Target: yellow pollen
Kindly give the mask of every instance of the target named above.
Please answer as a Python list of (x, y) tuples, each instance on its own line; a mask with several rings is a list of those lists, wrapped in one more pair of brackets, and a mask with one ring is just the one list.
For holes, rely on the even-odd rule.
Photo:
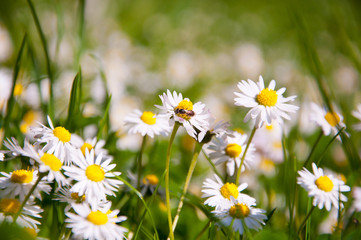
[(238, 157), (241, 153), (242, 151), (242, 147), (240, 145), (233, 143), (232, 144), (228, 144), (225, 150), (226, 153), (229, 157), (234, 158)]
[(53, 130), (53, 134), (61, 141), (65, 143), (70, 141), (71, 137), (71, 135), (68, 130), (63, 127), (57, 127)]
[(229, 199), (230, 201), (230, 196), (232, 196), (236, 199), (238, 198), (239, 192), (237, 186), (233, 183), (226, 183), (221, 187), (220, 192), (223, 197)]
[(243, 129), (239, 128), (234, 128), (233, 130), (239, 133), (244, 134), (245, 134), (245, 131)]
[(270, 172), (274, 170), (275, 166), (274, 162), (271, 159), (267, 158), (262, 158), (262, 160), (260, 164), (260, 168), (267, 172)]
[(25, 123), (30, 124), (34, 122), (36, 117), (36, 113), (35, 112), (30, 110), (31, 111), (29, 111), (24, 115), (23, 120)]
[(26, 132), (27, 134), (30, 125), (26, 123), (22, 123), (20, 126), (20, 131), (25, 134)]
[(16, 85), (15, 83), (14, 92), (14, 96), (20, 96), (22, 94), (23, 90), (23, 86), (21, 84), (17, 83)]
[(258, 103), (264, 106), (270, 106), (268, 107), (274, 106), (276, 105), (278, 96), (276, 92), (276, 91), (265, 88), (257, 95), (256, 99)]
[(86, 197), (85, 195), (82, 195), (80, 198), (79, 195), (77, 192), (73, 192), (72, 194), (71, 192), (71, 197), (74, 201), (75, 199), (77, 203), (81, 203), (81, 202), (85, 201)]
[(21, 204), (18, 200), (14, 199), (4, 198), (0, 200), (0, 212), (4, 213), (4, 215), (12, 215), (17, 213), (20, 209)]
[(33, 178), (33, 171), (35, 170), (27, 170), (21, 169), (19, 170), (13, 171), (10, 180), (11, 178), (11, 182), (25, 184), (23, 183), (28, 183), (32, 182)]
[(55, 156), (52, 154), (44, 153), (42, 157), (41, 156), (41, 160), (45, 165), (49, 166), (52, 171), (58, 171), (60, 170), (62, 166), (62, 162)]
[(90, 181), (98, 182), (102, 181), (105, 177), (105, 173), (103, 169), (102, 169), (100, 165), (99, 165), (94, 164), (87, 167), (85, 173), (88, 179), (92, 180)]
[(155, 114), (149, 111), (145, 111), (145, 113), (144, 111), (141, 117), (140, 117), (143, 122), (149, 125), (154, 125), (156, 122)]
[(266, 130), (270, 130), (269, 131), (273, 130), (273, 125), (267, 125), (265, 126)]
[(84, 143), (81, 148), (80, 148), (84, 156), (85, 156), (86, 149), (88, 149), (89, 153), (93, 148), (94, 147), (90, 144), (86, 142), (84, 142)]
[(231, 207), (229, 211), (229, 213), (232, 217), (237, 218), (242, 218), (242, 219), (246, 217), (250, 214), (250, 210), (248, 206), (247, 205), (242, 203), (242, 204), (237, 203), (237, 204)]
[(340, 118), (337, 113), (333, 112), (334, 113), (327, 112), (325, 116), (324, 117), (329, 124), (333, 127), (334, 127), (340, 122)]
[(143, 179), (143, 184), (149, 184), (154, 186), (158, 184), (159, 180), (157, 176), (153, 174), (150, 174), (146, 175)]
[[(182, 118), (186, 120), (188, 120), (192, 117), (187, 114), (187, 111), (191, 111), (193, 110), (193, 106), (192, 102), (186, 99), (183, 99), (174, 110), (177, 116)], [(185, 113), (179, 112), (182, 111), (183, 111), (184, 109)]]
[(108, 218), (107, 214), (103, 213), (102, 212), (98, 210), (99, 211), (93, 211), (87, 216), (87, 220), (96, 225), (103, 225), (107, 223), (108, 222)]
[(277, 142), (273, 142), (272, 146), (274, 147), (272, 148), (278, 149), (282, 149), (282, 142), (278, 141)]
[(24, 229), (31, 237), (36, 238), (37, 237), (37, 233), (35, 229), (33, 228), (28, 227), (24, 227)]
[(329, 192), (333, 189), (333, 185), (334, 186), (332, 181), (330, 180), (328, 176), (322, 176), (318, 178), (315, 182), (316, 186), (321, 190), (326, 191), (324, 192)]

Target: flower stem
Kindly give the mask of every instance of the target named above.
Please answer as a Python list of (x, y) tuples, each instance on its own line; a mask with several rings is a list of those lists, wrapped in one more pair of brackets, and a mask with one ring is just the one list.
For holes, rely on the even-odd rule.
[(239, 183), (239, 180), (241, 172), (242, 166), (244, 162), (245, 157), (251, 142), (255, 133), (257, 129), (255, 126), (252, 130), (252, 131), (247, 143), (246, 148), (242, 156), (240, 165), (237, 172), (236, 179), (236, 184), (238, 187)]
[(38, 179), (37, 180), (28, 193), (25, 197), (24, 200), (21, 205), (18, 211), (14, 217), (13, 219), (13, 223), (15, 223), (20, 214), (21, 214), (22, 210), (26, 203), (29, 199), (32, 193), (33, 193), (37, 186), (40, 182), (43, 177), (47, 175), (47, 172), (43, 173), (39, 173)]
[(315, 208), (315, 206), (312, 206), (311, 210), (310, 210), (304, 220), (300, 226), (300, 228), (299, 228), (297, 233), (300, 234), (302, 231), (307, 221), (311, 215), (313, 211)]
[(187, 192), (190, 181), (196, 165), (198, 157), (203, 145), (203, 143), (199, 143), (197, 142), (195, 146), (194, 152), (192, 158), (189, 169), (187, 174), (186, 179), (183, 190), (177, 210), (176, 215), (174, 218), (172, 229), (174, 231), (176, 227), (183, 204), (185, 195)]
[(172, 228), (172, 220), (170, 202), (169, 182), (170, 158), (170, 155), (172, 144), (178, 129), (180, 125), (181, 124), (177, 122), (176, 121), (171, 134), (167, 151), (166, 162), (166, 169), (165, 182), (166, 200), (167, 214), (168, 218), (169, 232), (169, 236), (171, 240), (174, 240), (174, 236)]
[(319, 133), (319, 134), (307, 158), (304, 163), (303, 167), (305, 167), (306, 168), (308, 163), (310, 160), (319, 142), (323, 135), (323, 131), (321, 129)]
[(142, 158), (145, 146), (146, 144), (147, 136), (146, 134), (143, 138), (141, 147), (138, 158), (138, 167), (137, 184), (137, 190), (140, 190), (140, 185), (142, 169)]

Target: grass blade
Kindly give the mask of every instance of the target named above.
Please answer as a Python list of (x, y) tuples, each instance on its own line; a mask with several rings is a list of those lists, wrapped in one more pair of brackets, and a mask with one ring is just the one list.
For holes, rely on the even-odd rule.
[(80, 112), (81, 92), (81, 86), (82, 76), (81, 69), (79, 69), (79, 70), (73, 81), (72, 88), (70, 96), (70, 100), (68, 110), (68, 115), (66, 123), (66, 126), (69, 130), (73, 130), (72, 125), (74, 117), (76, 117)]

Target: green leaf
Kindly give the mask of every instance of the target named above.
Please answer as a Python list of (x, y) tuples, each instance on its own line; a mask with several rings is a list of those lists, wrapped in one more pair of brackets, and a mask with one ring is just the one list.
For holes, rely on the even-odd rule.
[(81, 91), (81, 86), (82, 76), (81, 69), (79, 69), (79, 70), (73, 81), (72, 88), (70, 96), (70, 100), (68, 110), (68, 115), (66, 123), (66, 127), (70, 130), (75, 130), (72, 128), (72, 124), (75, 117), (80, 113)]

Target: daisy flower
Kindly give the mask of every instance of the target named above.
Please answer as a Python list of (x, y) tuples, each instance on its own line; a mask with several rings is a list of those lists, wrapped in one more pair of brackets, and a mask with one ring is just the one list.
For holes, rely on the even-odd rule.
[(188, 134), (200, 142), (204, 136), (204, 134), (197, 136), (197, 132), (207, 132), (209, 125), (208, 120), (210, 114), (203, 103), (199, 102), (194, 104), (187, 98), (183, 98), (181, 93), (177, 94), (177, 92), (173, 90), (173, 95), (168, 89), (167, 92), (159, 96), (162, 102), (163, 106), (155, 105), (155, 106), (165, 112), (159, 116), (164, 116), (172, 122), (169, 123), (173, 124), (174, 121), (181, 123), (185, 128)]
[[(153, 193), (157, 186), (159, 182), (159, 178), (154, 174), (148, 174), (144, 176), (144, 177), (141, 181), (140, 188), (141, 186), (141, 193), (144, 197), (147, 193), (153, 194)], [(128, 171), (128, 178), (129, 178), (132, 185), (132, 186), (137, 187), (138, 185), (138, 181), (137, 176), (132, 173), (133, 172)], [(159, 190), (158, 188), (158, 192), (159, 194)]]
[[(35, 203), (29, 199), (24, 206), (21, 213), (18, 217), (16, 221), (17, 224), (24, 227), (36, 229), (40, 222), (32, 218), (41, 218), (40, 214), (43, 210), (38, 206), (33, 204)], [(11, 223), (13, 222), (13, 218), (19, 211), (21, 206), (21, 202), (18, 199), (14, 198), (9, 198), (8, 197), (0, 199), (0, 222), (6, 221)]]
[(57, 197), (53, 199), (58, 201), (67, 203), (67, 205), (64, 210), (66, 212), (67, 212), (71, 209), (72, 205), (73, 204), (77, 204), (84, 203), (86, 198), (85, 195), (80, 195), (76, 192), (71, 192), (70, 190), (70, 186), (65, 186), (63, 187), (58, 189), (58, 190), (56, 194)]
[(305, 167), (303, 170), (298, 171), (299, 176), (297, 179), (297, 183), (301, 185), (308, 192), (308, 196), (314, 197), (313, 202), (314, 206), (318, 205), (318, 208), (321, 209), (325, 206), (326, 210), (330, 212), (332, 204), (337, 210), (339, 207), (339, 200), (341, 208), (343, 208), (343, 204), (341, 202), (347, 201), (347, 197), (339, 192), (346, 192), (350, 191), (350, 187), (346, 185), (343, 181), (338, 179), (332, 175), (325, 175), (322, 168), (317, 168), (316, 164), (312, 162), (313, 174), (309, 172)]
[(86, 195), (86, 201), (93, 205), (97, 203), (102, 200), (106, 200), (106, 195), (110, 195), (115, 196), (114, 191), (118, 190), (120, 184), (124, 184), (119, 180), (113, 179), (111, 178), (120, 175), (120, 172), (110, 172), (116, 165), (114, 164), (110, 164), (112, 160), (108, 159), (103, 160), (102, 153), (95, 157), (94, 148), (90, 152), (86, 151), (85, 157), (80, 150), (74, 152), (76, 159), (72, 159), (75, 165), (71, 166), (64, 166), (65, 175), (76, 181), (70, 190), (72, 192), (76, 192), (80, 195)]
[[(224, 134), (221, 136), (213, 139), (207, 149), (210, 150), (209, 156), (211, 160), (215, 160), (215, 165), (217, 165), (226, 162), (228, 175), (232, 176), (234, 173), (237, 166), (237, 169), (240, 165), (242, 156), (243, 156), (246, 146), (247, 135), (236, 132), (233, 132), (232, 135), (228, 135)], [(242, 171), (244, 171), (246, 166), (248, 169), (252, 163), (254, 151), (255, 151), (254, 145), (251, 143), (246, 154), (242, 168)]]
[(97, 140), (97, 137), (92, 138), (88, 138), (84, 141), (81, 137), (75, 134), (73, 134), (75, 140), (74, 141), (74, 145), (75, 147), (80, 149), (85, 156), (86, 149), (88, 149), (89, 153), (93, 148), (96, 156), (102, 153), (104, 159), (105, 158), (112, 158), (112, 156), (108, 155), (108, 151), (107, 150), (103, 148), (105, 144), (105, 140), (99, 139), (101, 140)]
[(216, 136), (217, 137), (223, 134), (227, 134), (226, 133), (230, 134), (229, 130), (229, 126), (230, 126), (229, 122), (223, 121), (216, 121), (215, 118), (210, 115), (210, 117), (208, 121), (209, 123), (209, 127), (207, 131), (200, 132), (198, 136), (201, 138), (203, 143), (209, 143), (211, 140), (213, 136)]
[[(357, 110), (352, 111), (352, 115), (360, 121), (361, 121), (361, 105), (360, 103), (357, 107)], [(361, 123), (357, 123), (359, 124), (356, 124), (353, 126), (355, 130), (360, 131), (361, 131)]]
[(319, 126), (322, 128), (324, 135), (328, 136), (331, 132), (335, 134), (339, 131), (336, 126), (345, 127), (345, 125), (343, 122), (343, 116), (337, 111), (333, 113), (329, 112), (327, 112), (325, 108), (321, 108), (320, 106), (315, 103), (311, 103), (311, 109), (310, 120), (314, 122)]
[[(38, 171), (33, 169), (31, 170), (20, 169), (14, 171), (9, 174), (4, 172), (0, 172), (5, 177), (0, 177), (0, 185), (2, 190), (0, 193), (1, 198), (5, 196), (8, 197), (14, 197), (18, 196), (21, 202), (29, 192), (38, 179)], [(51, 188), (45, 181), (41, 180), (35, 189), (33, 195), (37, 198), (41, 200), (42, 198), (40, 192), (44, 192), (48, 194), (50, 192)]]
[(237, 187), (234, 183), (230, 183), (228, 182), (224, 184), (222, 180), (216, 175), (213, 176), (217, 179), (215, 181), (209, 178), (207, 178), (203, 184), (203, 187), (202, 192), (204, 193), (201, 198), (209, 198), (203, 203), (212, 207), (222, 207), (225, 201), (231, 201), (231, 197), (234, 197), (236, 199), (241, 195), (240, 192), (247, 188), (248, 184), (244, 183), (242, 184)]
[(249, 79), (247, 81), (243, 80), (239, 82), (237, 86), (241, 92), (233, 92), (237, 96), (235, 99), (235, 105), (239, 106), (243, 106), (251, 109), (246, 115), (244, 120), (245, 122), (252, 118), (255, 120), (255, 125), (258, 129), (265, 123), (268, 125), (270, 125), (274, 119), (281, 124), (283, 123), (282, 117), (283, 118), (290, 120), (288, 113), (293, 113), (297, 111), (299, 107), (286, 103), (294, 100), (297, 96), (292, 96), (285, 98), (281, 95), (286, 91), (286, 88), (282, 88), (276, 91), (275, 90), (276, 81), (272, 80), (267, 88), (265, 88), (264, 83), (262, 76), (260, 76), (257, 84), (253, 81)]
[(69, 165), (71, 162), (69, 154), (74, 150), (72, 135), (68, 130), (61, 126), (56, 127), (54, 128), (53, 124), (49, 116), (47, 117), (50, 128), (47, 127), (41, 124), (41, 127), (36, 127), (30, 128), (38, 144), (45, 144), (42, 149), (43, 152), (49, 152), (53, 153), (58, 156), (62, 159), (64, 159), (65, 165)]
[(115, 224), (126, 220), (126, 216), (117, 216), (120, 210), (110, 210), (111, 203), (110, 202), (101, 207), (98, 206), (90, 208), (87, 204), (73, 204), (73, 208), (76, 214), (68, 212), (66, 215), (68, 218), (64, 221), (68, 223), (65, 227), (71, 228), (73, 234), (75, 238), (94, 240), (99, 239), (107, 239), (111, 240), (116, 239), (125, 239), (125, 233), (129, 230), (117, 224)]
[(253, 208), (256, 204), (253, 198), (246, 195), (241, 195), (236, 199), (233, 197), (231, 197), (231, 201), (224, 202), (224, 206), (216, 208), (212, 213), (214, 213), (216, 217), (220, 219), (220, 224), (229, 227), (232, 223), (232, 228), (235, 232), (239, 231), (239, 234), (243, 235), (244, 229), (243, 224), (245, 224), (248, 229), (253, 229), (257, 231), (262, 229), (262, 225), (265, 225), (264, 221), (268, 218), (266, 216), (264, 213), (267, 211), (257, 208)]
[(171, 129), (170, 128), (167, 118), (155, 115), (153, 112), (148, 111), (142, 112), (136, 109), (131, 113), (124, 119), (125, 125), (129, 129), (128, 132), (130, 134), (135, 134), (139, 133), (143, 136), (147, 135), (152, 138), (156, 135), (162, 135), (167, 136)]

